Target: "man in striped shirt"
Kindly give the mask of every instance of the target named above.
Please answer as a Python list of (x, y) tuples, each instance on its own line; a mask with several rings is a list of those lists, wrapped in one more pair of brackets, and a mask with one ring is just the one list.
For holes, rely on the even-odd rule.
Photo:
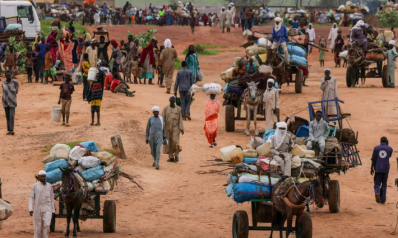
[(15, 113), (15, 109), (17, 106), (17, 97), (19, 86), (18, 82), (17, 81), (12, 79), (11, 73), (10, 71), (6, 71), (5, 75), (6, 77), (6, 81), (3, 81), (2, 86), (2, 92), (3, 90), (2, 98), (3, 108), (4, 106), (6, 116), (7, 124), (7, 131), (8, 129), (7, 135), (14, 135), (14, 125)]

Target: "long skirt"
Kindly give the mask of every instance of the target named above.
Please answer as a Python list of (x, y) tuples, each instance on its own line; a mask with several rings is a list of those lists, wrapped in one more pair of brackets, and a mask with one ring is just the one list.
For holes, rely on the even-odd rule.
[(205, 130), (205, 134), (208, 140), (209, 145), (210, 144), (213, 144), (213, 142), (216, 138), (217, 137), (218, 123), (218, 114), (217, 114), (213, 117), (212, 117), (205, 121), (204, 130)]

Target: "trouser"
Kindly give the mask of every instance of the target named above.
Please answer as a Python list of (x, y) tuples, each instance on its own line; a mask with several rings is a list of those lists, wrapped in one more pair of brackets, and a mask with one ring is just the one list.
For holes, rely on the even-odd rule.
[(161, 85), (163, 84), (164, 75), (163, 72), (162, 65), (159, 65), (158, 68), (158, 73), (159, 71), (158, 76), (158, 84)]
[(7, 68), (7, 72), (8, 70), (11, 74), (11, 78), (14, 78), (16, 69), (16, 66), (6, 66)]
[(42, 83), (44, 78), (45, 63), (45, 59), (38, 59), (37, 62), (37, 67), (36, 82), (40, 81), (39, 80), (40, 77), (41, 81)]
[[(284, 42), (279, 45), (281, 45), (284, 52), (285, 58), (287, 63), (289, 63), (289, 55), (287, 47), (286, 42)], [(271, 47), (271, 49), (275, 49), (276, 48), (278, 44), (275, 42), (274, 41)]]
[[(318, 142), (318, 143), (320, 150), (320, 155), (323, 155), (325, 152), (325, 139), (323, 138), (321, 138), (316, 141), (314, 142)], [(312, 141), (308, 141), (307, 144), (307, 148), (308, 150), (312, 150), (313, 148), (313, 143)]]
[(7, 125), (7, 131), (12, 132), (10, 131), (14, 131), (14, 127), (15, 113), (15, 107), (6, 107), (4, 108), (5, 110)]
[(26, 68), (28, 78), (28, 82), (32, 82), (32, 78), (33, 70), (32, 68)]
[(62, 108), (61, 112), (63, 116), (69, 117), (70, 113), (70, 109), (72, 100), (66, 100), (61, 98), (61, 102)]
[(374, 178), (374, 186), (375, 194), (379, 194), (380, 196), (381, 203), (384, 204), (386, 201), (386, 194), (388, 177), (388, 173), (375, 173)]
[(167, 90), (171, 90), (173, 80), (172, 76), (170, 77), (166, 77), (166, 86)]
[(274, 155), (273, 158), (279, 165), (282, 172), (285, 176), (291, 176), (291, 169), (292, 159), (290, 154), (288, 153), (280, 153), (282, 154), (286, 157), (283, 159), (278, 155)]
[(150, 141), (151, 154), (152, 154), (154, 161), (156, 167), (157, 165), (158, 167), (160, 158), (162, 143), (163, 143), (163, 139), (161, 138), (156, 138), (158, 139), (154, 139), (154, 141)]
[(52, 215), (52, 213), (51, 211), (41, 212), (38, 214), (36, 214), (36, 210), (34, 214), (33, 212), (33, 220), (35, 232), (33, 237), (36, 238), (48, 238), (50, 231), (50, 227)]
[(247, 28), (247, 20), (245, 19), (241, 19), (241, 23), (242, 31), (246, 30)]
[(190, 109), (191, 99), (190, 95), (188, 91), (180, 91), (180, 97), (182, 110), (182, 114), (185, 119), (186, 114), (190, 115)]
[(90, 85), (87, 79), (87, 76), (83, 76), (83, 99), (84, 101), (87, 97), (89, 91)]
[[(361, 48), (365, 51), (367, 51), (368, 47), (368, 42), (367, 41), (363, 41), (361, 45)], [(354, 42), (353, 45), (354, 47), (358, 46), (357, 42)]]
[(251, 19), (247, 19), (247, 29), (251, 30), (252, 26), (252, 22)]

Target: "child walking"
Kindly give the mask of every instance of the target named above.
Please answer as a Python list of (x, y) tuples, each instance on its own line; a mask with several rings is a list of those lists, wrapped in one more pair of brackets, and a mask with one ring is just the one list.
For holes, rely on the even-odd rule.
[(44, 71), (45, 82), (43, 83), (48, 84), (48, 77), (50, 77), (52, 78), (51, 72), (52, 60), (52, 55), (50, 51), (50, 47), (48, 45), (45, 49), (46, 52), (45, 57), (45, 73)]
[(95, 126), (100, 126), (100, 111), (104, 88), (104, 80), (102, 80), (101, 74), (97, 72), (95, 81), (92, 83), (91, 87), (87, 96), (87, 101), (90, 103), (91, 107), (92, 123), (89, 125), (94, 126), (94, 123), (95, 112), (97, 112), (97, 122)]
[(26, 57), (26, 70), (28, 77), (28, 83), (32, 83), (32, 79), (34, 64), (34, 59), (32, 55), (32, 51), (28, 51)]
[(70, 114), (71, 100), (72, 102), (71, 96), (75, 90), (73, 84), (69, 83), (71, 79), (69, 74), (65, 74), (64, 79), (65, 83), (61, 84), (60, 87), (60, 98), (59, 102), (62, 106), (62, 113), (63, 121), (62, 125), (69, 126), (69, 118)]
[[(320, 63), (320, 67), (324, 67), (325, 51), (321, 49), (319, 49), (319, 57), (318, 59)], [(322, 38), (321, 40), (320, 38), (319, 44), (321, 48), (326, 49), (327, 45), (326, 44), (326, 39)]]

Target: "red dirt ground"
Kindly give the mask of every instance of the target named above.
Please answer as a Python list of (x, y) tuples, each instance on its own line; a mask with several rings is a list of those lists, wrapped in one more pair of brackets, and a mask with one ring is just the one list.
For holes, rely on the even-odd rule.
[[(6, 130), (4, 112), (0, 111), (3, 121), (0, 125), (2, 146), (0, 150), (0, 174), (3, 184), (3, 198), (11, 202), (15, 210), (13, 216), (5, 222), (5, 228), (0, 232), (0, 237), (28, 238), (33, 236), (33, 222), (28, 213), (28, 199), (31, 185), (35, 182), (34, 175), (45, 166), (40, 161), (45, 155), (41, 147), (69, 141), (94, 140), (104, 149), (111, 148), (110, 137), (117, 134), (122, 136), (128, 159), (121, 162), (121, 169), (135, 175), (136, 180), (145, 188), (144, 192), (122, 177), (115, 190), (102, 199), (117, 200), (117, 232), (113, 234), (103, 234), (101, 220), (89, 220), (81, 223), (82, 237), (171, 237), (175, 238), (198, 237), (231, 237), (232, 218), (235, 210), (245, 210), (250, 214), (250, 203), (237, 204), (226, 197), (225, 188), (227, 173), (198, 174), (212, 169), (221, 170), (225, 167), (199, 167), (213, 163), (214, 156), (218, 158), (218, 149), (230, 145), (246, 145), (250, 138), (243, 135), (245, 122), (237, 122), (237, 130), (233, 133), (224, 132), (224, 108), (220, 111), (218, 144), (217, 148), (209, 149), (203, 130), (206, 97), (201, 93), (197, 93), (191, 109), (193, 120), (184, 123), (185, 134), (181, 139), (183, 150), (178, 164), (166, 163), (167, 156), (162, 155), (159, 172), (153, 168), (149, 147), (145, 143), (145, 127), (153, 105), (167, 106), (169, 95), (157, 86), (141, 85), (131, 85), (132, 89), (138, 91), (133, 99), (105, 92), (101, 113), (102, 127), (90, 127), (90, 105), (81, 100), (82, 86), (77, 86), (72, 105), (71, 126), (66, 128), (51, 120), (51, 109), (58, 101), (59, 89), (50, 85), (28, 84), (25, 75), (17, 77), (20, 84), (16, 114), (15, 137), (5, 136)], [(343, 110), (351, 113), (350, 126), (359, 133), (359, 147), (363, 165), (339, 176), (335, 174), (331, 178), (340, 180), (341, 194), (341, 212), (336, 214), (329, 213), (328, 208), (318, 209), (312, 207), (313, 237), (322, 238), (353, 237), (390, 237), (395, 226), (397, 213), (395, 206), (397, 201), (394, 180), (397, 176), (395, 154), (392, 159), (386, 206), (374, 203), (373, 179), (370, 173), (370, 159), (373, 147), (379, 144), (380, 137), (387, 136), (393, 148), (398, 141), (396, 125), (398, 120), (396, 111), (398, 107), (397, 90), (381, 88), (381, 79), (370, 79), (364, 88), (347, 88), (345, 84), (345, 68), (334, 68), (332, 53), (327, 53), (325, 67), (331, 68), (333, 77), (338, 78), (339, 98), (344, 101)], [(244, 56), (244, 49), (238, 47), (243, 41), (240, 29), (233, 29), (231, 34), (222, 34), (218, 28), (199, 27), (192, 36), (188, 27), (156, 27), (158, 31), (157, 37), (161, 43), (167, 38), (171, 39), (178, 52), (180, 59), (184, 59), (182, 52), (188, 45), (196, 43), (224, 46), (237, 52), (227, 52), (212, 56), (200, 57), (199, 61), (204, 73), (204, 82), (217, 82), (223, 84), (218, 74), (231, 67), (234, 56)], [(306, 107), (307, 103), (321, 98), (320, 82), (324, 68), (318, 67), (318, 53), (315, 49), (310, 56), (310, 76), (302, 94), (295, 94), (293, 86), (284, 86), (280, 97), (282, 118)], [(134, 34), (146, 31), (146, 26), (113, 26), (105, 27), (116, 40), (127, 39), (127, 30)], [(65, 221), (57, 220), (56, 231), (49, 237), (63, 237), (62, 232), (65, 227)], [(328, 36), (330, 27), (316, 27), (317, 36)], [(269, 232), (251, 231), (250, 238), (269, 236)], [(298, 116), (307, 117), (308, 112), (304, 111)], [(259, 123), (260, 129), (264, 130), (264, 123)], [(270, 31), (270, 28), (263, 28), (258, 31)]]

